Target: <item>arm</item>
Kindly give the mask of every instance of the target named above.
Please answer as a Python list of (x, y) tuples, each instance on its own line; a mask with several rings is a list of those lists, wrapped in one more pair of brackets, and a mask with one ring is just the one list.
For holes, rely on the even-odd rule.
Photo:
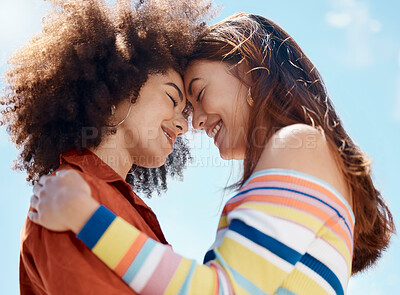
[[(339, 294), (343, 294), (350, 270), (351, 262), (351, 246), (352, 218), (349, 210), (340, 196), (334, 194), (327, 184), (322, 184), (306, 175), (284, 170), (265, 170), (253, 176), (237, 195), (229, 201), (224, 210), (219, 230), (220, 240), (206, 256), (207, 265), (196, 265), (194, 261), (187, 259), (176, 254), (167, 246), (162, 245), (148, 238), (104, 207), (99, 208), (77, 236), (105, 263), (119, 275), (139, 294), (196, 294), (201, 290), (202, 294), (218, 294), (218, 290), (224, 294), (254, 294), (263, 293), (274, 294), (279, 289), (298, 293), (300, 285), (306, 285), (308, 294), (322, 294), (333, 289)], [(323, 261), (326, 255), (334, 255), (335, 262)], [(326, 282), (321, 284), (316, 277), (322, 277)], [(327, 238), (336, 241), (326, 242)], [(322, 206), (331, 199), (328, 205)], [(313, 189), (315, 194), (309, 194)]]
[(74, 294), (78, 295), (95, 294), (136, 294), (130, 289), (119, 278), (102, 263), (97, 259), (93, 259), (93, 254), (71, 232), (61, 233), (49, 232), (48, 230), (32, 224), (28, 221), (26, 225), (29, 231), (27, 239), (24, 240), (21, 246), (21, 294), (51, 294), (64, 295)]
[[(35, 294), (105, 294), (135, 294), (120, 278), (95, 257), (92, 253), (71, 231), (67, 232), (58, 233), (39, 226), (27, 219), (21, 234), (21, 292), (24, 294), (33, 294), (28, 288), (32, 288)], [(93, 189), (92, 193), (97, 195), (98, 192)], [(86, 179), (90, 184), (90, 179)]]
[[(344, 293), (351, 268), (353, 217), (346, 201), (332, 186), (310, 175), (281, 169), (277, 170), (263, 170), (269, 155), (263, 154), (258, 171), (250, 178), (237, 195), (228, 202), (222, 216), (216, 242), (206, 256), (207, 265), (196, 265), (194, 261), (185, 258), (173, 253), (171, 249), (150, 239), (103, 207), (99, 208), (79, 232), (78, 237), (103, 261), (120, 276), (136, 291), (143, 294), (197, 294), (201, 289), (201, 294), (228, 294), (232, 293), (241, 294), (273, 293), (284, 294), (288, 290), (295, 293), (302, 291), (308, 294), (322, 294), (329, 292)], [(307, 155), (307, 151), (300, 154), (298, 150), (296, 156), (303, 160)], [(88, 211), (85, 220), (92, 214)], [(326, 180), (330, 176), (322, 175)], [(81, 228), (83, 224), (74, 228)]]

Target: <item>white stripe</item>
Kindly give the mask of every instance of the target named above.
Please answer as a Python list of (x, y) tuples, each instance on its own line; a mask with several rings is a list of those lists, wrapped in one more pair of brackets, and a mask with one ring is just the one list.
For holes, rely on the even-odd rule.
[(215, 262), (210, 263), (215, 266), (217, 271), (219, 282), (220, 285), (219, 286), (222, 290), (223, 291), (222, 294), (229, 294), (229, 289), (227, 280), (227, 276), (225, 273), (225, 272), (219, 264)]
[(167, 248), (166, 246), (158, 243), (156, 245), (149, 254), (146, 260), (145, 260), (137, 274), (133, 280), (129, 285), (132, 289), (139, 293), (141, 292), (146, 285), (149, 279), (150, 279), (159, 263), (162, 258), (164, 253)]
[(348, 271), (349, 267), (345, 259), (338, 250), (331, 245), (325, 241), (321, 239), (317, 239), (309, 246), (308, 253), (324, 264), (333, 271), (338, 278), (340, 282), (343, 286), (347, 284), (349, 275)]
[(232, 231), (229, 231), (226, 236), (226, 237), (231, 239), (245, 247), (249, 249), (249, 251), (253, 252), (287, 273), (289, 273), (293, 270), (294, 266), (285, 260), (276, 255), (265, 248), (257, 244), (237, 233)]
[(221, 272), (221, 270), (216, 271), (218, 272), (218, 277), (220, 278), (220, 282), (222, 287), (223, 293), (221, 294), (229, 294), (229, 290), (225, 275)]
[(330, 215), (334, 214), (337, 215), (337, 212), (345, 219), (351, 229), (353, 226), (351, 219), (346, 208), (339, 199), (338, 202), (330, 197), (330, 196), (315, 189), (298, 183), (283, 183), (276, 181), (268, 181), (265, 185), (264, 181), (262, 184), (258, 182), (254, 183), (248, 185), (248, 188), (256, 188), (264, 185), (283, 188), (298, 191), (306, 194), (311, 195), (317, 199), (311, 198), (295, 192), (285, 190), (273, 189), (264, 189), (254, 190), (240, 196), (235, 200), (236, 202), (244, 199), (249, 196), (266, 196), (267, 199), (269, 195), (282, 197), (289, 201), (290, 199), (304, 201), (309, 204), (317, 207), (326, 212)]
[(336, 293), (334, 289), (330, 286), (330, 284), (317, 273), (303, 264), (301, 263), (297, 263), (296, 265), (296, 269), (303, 273), (318, 284), (329, 294), (336, 295)]
[(209, 249), (210, 250), (217, 248), (220, 246), (223, 240), (224, 236), (228, 230), (228, 228), (223, 228), (225, 229), (218, 230), (217, 235), (216, 233), (216, 238), (214, 242)]
[(268, 169), (256, 172), (249, 178), (243, 186), (244, 186), (252, 179), (261, 175), (271, 175), (271, 174), (287, 176), (293, 176), (310, 182), (315, 183), (323, 187), (338, 197), (341, 201), (348, 209), (352, 217), (354, 223), (355, 217), (350, 205), (346, 199), (331, 185), (323, 180), (311, 175), (302, 172), (291, 170), (285, 169), (281, 169)]
[(273, 216), (267, 214), (253, 209), (247, 209), (233, 210), (228, 216), (228, 223), (233, 219), (239, 219), (248, 225), (253, 227), (267, 235), (271, 236), (286, 245), (303, 254), (304, 254), (309, 245), (315, 238), (315, 233), (309, 229), (295, 222), (290, 221)]
[(355, 219), (354, 213), (350, 205), (346, 199), (331, 185), (320, 179), (315, 177), (311, 176), (304, 175), (304, 173), (302, 173), (302, 178), (310, 182), (316, 183), (324, 188), (330, 192), (334, 195), (338, 197), (338, 198), (345, 207), (347, 208), (351, 215), (353, 221), (354, 223)]

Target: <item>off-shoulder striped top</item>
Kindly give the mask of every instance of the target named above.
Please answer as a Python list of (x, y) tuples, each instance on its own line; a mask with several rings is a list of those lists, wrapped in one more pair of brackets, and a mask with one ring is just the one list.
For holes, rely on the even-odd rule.
[(174, 253), (171, 247), (154, 241), (131, 225), (101, 205), (80, 232), (78, 236), (99, 258), (128, 284), (137, 294), (277, 294), (281, 295), (304, 294), (345, 294), (351, 271), (353, 244), (354, 215), (347, 201), (330, 185), (319, 179), (303, 173), (281, 169), (267, 169), (253, 174), (242, 187), (237, 194), (228, 201), (223, 210), (219, 225), (215, 242), (205, 256), (203, 265)]

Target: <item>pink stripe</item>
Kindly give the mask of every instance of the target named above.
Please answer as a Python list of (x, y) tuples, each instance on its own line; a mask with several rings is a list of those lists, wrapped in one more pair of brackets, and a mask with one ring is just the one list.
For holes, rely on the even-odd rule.
[(146, 294), (163, 294), (171, 281), (182, 259), (180, 255), (174, 253), (170, 247), (164, 252), (164, 254), (153, 274), (148, 281), (141, 293)]
[(317, 190), (304, 186), (302, 186), (302, 190), (300, 189), (301, 192), (314, 196), (320, 199), (336, 209), (345, 219), (349, 226), (350, 228), (353, 224), (353, 223), (352, 219), (349, 214), (348, 207), (336, 196), (338, 201), (339, 202), (337, 202), (328, 196), (321, 192)]
[[(256, 182), (251, 182), (241, 189), (241, 191), (249, 189), (256, 188), (262, 186), (273, 186), (297, 190), (304, 193), (310, 194), (317, 197), (323, 196), (322, 200), (323, 200), (340, 211), (341, 215), (345, 217), (346, 221), (349, 225), (353, 223), (352, 217), (350, 216), (348, 207), (344, 204), (338, 196), (328, 188), (317, 183), (314, 183), (318, 186), (329, 191), (334, 195), (335, 195), (340, 203), (339, 204), (329, 197), (317, 190), (311, 188), (307, 186), (302, 183), (286, 182), (278, 181), (260, 181)], [(231, 204), (241, 200), (247, 195), (245, 194), (229, 200), (227, 204)], [(252, 191), (248, 193), (253, 193)]]
[[(316, 200), (309, 198), (309, 204), (323, 211), (331, 217), (333, 213), (338, 219), (337, 223), (347, 236), (350, 241), (353, 240), (349, 232), (347, 227), (344, 223), (343, 219), (339, 219), (339, 216), (330, 208), (323, 205)], [(288, 197), (287, 194), (297, 195), (295, 193), (282, 191), (274, 191), (273, 195), (280, 197), (287, 197), (289, 202), (287, 204), (281, 203), (283, 206), (288, 207), (293, 209), (313, 216), (319, 220), (324, 224), (327, 220), (321, 220), (321, 218), (308, 211), (304, 210), (303, 208), (299, 208), (294, 206), (289, 205), (297, 200), (293, 200), (293, 197)], [(347, 245), (346, 239), (335, 230), (329, 225), (325, 224), (325, 228), (326, 227), (334, 234), (338, 237)], [(254, 210), (252, 209), (236, 207), (235, 211), (243, 209), (244, 210)], [(299, 225), (304, 226), (303, 224), (297, 222), (290, 219), (289, 221), (295, 223)], [(285, 220), (289, 220), (278, 216), (274, 216)], [(269, 201), (259, 203), (269, 204)], [(258, 194), (263, 195), (261, 190)], [(248, 202), (256, 203), (256, 201), (250, 201)], [(273, 205), (277, 205), (277, 203), (270, 203)], [(352, 249), (349, 250), (352, 251)], [(255, 195), (257, 194), (252, 194)]]
[[(349, 262), (351, 265), (351, 261), (346, 260), (346, 259), (340, 251), (333, 245), (327, 240), (323, 237), (318, 238), (326, 243), (331, 246), (331, 247), (338, 255), (342, 257), (342, 258), (348, 266)], [(315, 257), (318, 259), (323, 262), (324, 262), (323, 259), (324, 255), (323, 254), (321, 255), (320, 253), (321, 257)], [(350, 257), (352, 257), (352, 252), (350, 252)], [(328, 264), (326, 263), (325, 263), (326, 265)]]
[[(274, 216), (274, 218), (290, 222), (297, 225), (297, 226), (301, 227), (306, 230), (312, 233), (313, 234), (315, 234), (315, 232), (311, 229), (305, 225), (292, 220), (293, 219), (288, 219), (281, 216)], [(238, 212), (247, 212), (252, 211), (252, 209), (244, 208), (237, 208)], [(283, 243), (284, 242), (279, 239), (278, 235), (274, 235), (273, 237)], [(266, 234), (266, 232), (259, 228), (255, 228), (265, 234)], [(243, 220), (244, 220), (244, 218), (240, 219)], [(269, 233), (268, 235), (270, 235)]]
[[(309, 204), (323, 211), (332, 216), (332, 211), (336, 216), (337, 214), (333, 209), (315, 199), (303, 196), (303, 195), (292, 192), (280, 190), (268, 189), (264, 190), (258, 190), (252, 191), (229, 202), (231, 204), (242, 201), (251, 195), (260, 196), (266, 195), (265, 202), (268, 203), (268, 195), (270, 195), (288, 198), (289, 202), (291, 198), (294, 202), (297, 199)], [(345, 205), (338, 204), (331, 199), (331, 198), (320, 192), (303, 186), (302, 187), (291, 185), (293, 186), (286, 186), (286, 188), (297, 190), (314, 196), (315, 197), (328, 204), (337, 210), (344, 218), (352, 231), (353, 225), (348, 217), (347, 209), (343, 207)], [(341, 223), (341, 227), (351, 236), (352, 234), (345, 225)], [(277, 185), (280, 187), (285, 187), (281, 184), (279, 184), (270, 182), (266, 185)], [(222, 213), (225, 215), (230, 212), (226, 211)]]
[[(330, 216), (337, 216), (339, 219), (339, 216), (333, 209), (317, 200), (312, 198), (305, 197), (296, 193), (292, 192), (277, 190), (268, 190), (269, 194), (274, 196), (283, 197), (288, 199), (288, 203), (281, 205), (289, 206), (293, 201), (298, 200), (311, 205), (314, 207), (319, 209), (324, 212)], [(351, 233), (343, 221), (339, 223), (341, 228), (348, 234), (349, 238), (351, 238), (353, 233), (353, 226), (346, 217), (342, 215), (347, 222), (350, 228)], [(307, 193), (312, 194), (319, 199), (323, 201), (328, 203), (331, 199), (323, 194), (317, 191), (312, 193), (310, 189)], [(330, 205), (340, 212), (341, 215), (343, 212), (342, 207), (338, 207), (333, 204)], [(256, 191), (251, 195), (265, 195), (265, 191)], [(266, 198), (265, 203), (268, 203), (268, 198)]]
[[(294, 221), (295, 220), (285, 218), (281, 216), (274, 216), (274, 218), (287, 221), (290, 222), (311, 232), (314, 233), (314, 231), (305, 225), (301, 223)], [(330, 225), (325, 224), (324, 226), (329, 229), (334, 236), (341, 240), (344, 244), (344, 245), (348, 245), (347, 244), (346, 240), (329, 226)], [(252, 211), (252, 209), (244, 208), (236, 208), (237, 212), (241, 211), (244, 212), (248, 211)], [(346, 247), (351, 254), (353, 250), (354, 249), (349, 249), (350, 248)], [(325, 242), (329, 243), (334, 249), (336, 247), (327, 241)], [(299, 211), (304, 211), (298, 208), (292, 208)], [(257, 229), (265, 233), (262, 229), (258, 228)], [(279, 238), (274, 236), (274, 238), (280, 241)], [(351, 243), (351, 247), (353, 247), (353, 243)], [(319, 219), (316, 215), (315, 218)], [(354, 241), (351, 238), (350, 241)], [(324, 237), (319, 237), (322, 238)]]
[(223, 279), (225, 283), (225, 284), (228, 288), (228, 294), (235, 294), (233, 290), (229, 279), (225, 271), (218, 263), (214, 262), (210, 262), (209, 264), (210, 266), (214, 266), (217, 270), (219, 283), (219, 287), (222, 288), (223, 286), (222, 282), (220, 281)]

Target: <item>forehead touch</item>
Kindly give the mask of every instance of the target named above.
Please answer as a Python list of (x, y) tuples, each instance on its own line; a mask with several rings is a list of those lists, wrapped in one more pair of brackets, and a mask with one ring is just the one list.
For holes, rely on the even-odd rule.
[(198, 80), (206, 78), (205, 77), (205, 75), (207, 71), (205, 71), (206, 64), (202, 61), (192, 61), (188, 66), (184, 74), (184, 80), (185, 90), (188, 96), (191, 96), (192, 94), (193, 83)]
[(190, 63), (187, 68), (184, 75), (185, 81), (185, 85), (187, 88), (192, 79), (207, 79), (213, 75), (214, 75), (216, 71), (220, 72), (221, 70), (226, 71), (228, 70), (228, 65), (227, 63), (222, 61), (200, 60), (195, 60)]
[(168, 85), (174, 88), (178, 88), (175, 90), (177, 90), (181, 99), (181, 100), (185, 101), (186, 99), (185, 95), (185, 91), (184, 87), (183, 78), (178, 72), (173, 69), (171, 69), (167, 71), (164, 76), (164, 84)]
[(199, 83), (203, 84), (213, 80), (215, 78), (219, 78), (215, 76), (215, 71), (220, 71), (220, 67), (224, 67), (226, 63), (219, 61), (201, 60), (197, 60), (191, 62), (188, 66), (185, 72), (184, 77), (185, 90), (189, 99), (190, 97), (194, 95), (193, 91), (196, 89), (196, 85)]
[(216, 62), (215, 61), (201, 60), (196, 60), (191, 62), (190, 63), (185, 72), (185, 78), (188, 74), (190, 76), (202, 73), (205, 71)]
[(165, 73), (164, 78), (169, 81), (165, 81), (168, 82), (172, 82), (174, 83), (181, 88), (182, 86), (183, 88), (183, 79), (179, 73), (175, 70), (174, 69), (170, 69)]

